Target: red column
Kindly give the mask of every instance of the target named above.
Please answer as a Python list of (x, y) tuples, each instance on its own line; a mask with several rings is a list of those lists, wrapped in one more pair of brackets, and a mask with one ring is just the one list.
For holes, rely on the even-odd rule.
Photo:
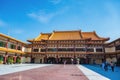
[(20, 56), (20, 62), (22, 60), (22, 56)]
[(4, 62), (2, 63), (6, 64), (6, 56), (4, 56), (4, 61), (3, 59)]
[(7, 49), (8, 47), (8, 42), (7, 40), (6, 47)]
[(13, 56), (14, 65), (16, 62), (16, 56)]
[(4, 64), (8, 63), (7, 62), (8, 55), (5, 55), (4, 58)]
[(18, 50), (18, 47), (17, 49), (18, 45), (16, 43), (16, 50)]

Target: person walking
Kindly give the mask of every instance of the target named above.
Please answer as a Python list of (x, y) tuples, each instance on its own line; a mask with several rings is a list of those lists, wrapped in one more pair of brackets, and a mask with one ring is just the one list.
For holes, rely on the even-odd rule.
[(112, 72), (114, 72), (114, 62), (113, 64), (112, 60), (110, 64)]
[(64, 65), (65, 65), (67, 61), (65, 59), (64, 61)]
[(108, 62), (106, 60), (104, 67), (105, 71), (108, 71)]
[(77, 59), (77, 63), (79, 66), (79, 61), (80, 61), (78, 57)]
[(105, 62), (102, 62), (101, 66), (104, 71), (105, 68)]
[(71, 58), (71, 62), (73, 65), (73, 58)]

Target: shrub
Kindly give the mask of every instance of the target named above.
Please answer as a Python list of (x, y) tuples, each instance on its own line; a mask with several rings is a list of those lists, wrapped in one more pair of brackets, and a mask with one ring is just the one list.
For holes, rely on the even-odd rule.
[(20, 57), (17, 57), (16, 61), (17, 63), (21, 63), (21, 61)]
[(3, 62), (3, 58), (0, 54), (0, 64), (4, 63)]

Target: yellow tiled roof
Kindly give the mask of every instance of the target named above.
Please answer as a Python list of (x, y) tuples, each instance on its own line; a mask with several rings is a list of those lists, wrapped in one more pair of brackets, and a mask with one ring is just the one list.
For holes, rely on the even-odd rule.
[(48, 40), (78, 40), (85, 39), (98, 40), (105, 40), (106, 41), (110, 39), (108, 38), (103, 38), (98, 36), (95, 31), (91, 32), (82, 32), (79, 30), (77, 31), (53, 31), (53, 33), (48, 33), (50, 34), (43, 33), (45, 34), (41, 33), (37, 38), (33, 39), (36, 41), (40, 41), (41, 39)]
[(16, 41), (24, 44), (27, 44), (21, 41), (16, 39), (4, 34), (0, 33), (0, 37), (1, 36), (5, 38), (12, 39), (10, 40)]
[(0, 51), (8, 52), (20, 54), (25, 54), (25, 53), (19, 50), (12, 49), (1, 47), (0, 46)]
[(54, 31), (50, 37), (49, 40), (71, 40), (75, 39), (78, 40), (82, 38), (80, 35), (80, 31)]
[(45, 40), (49, 40), (48, 39), (51, 34), (49, 33), (44, 34), (46, 33), (43, 34), (42, 32), (39, 36), (34, 39), (35, 41), (39, 41), (43, 39)]
[(95, 31), (91, 32), (82, 32), (81, 34), (83, 38), (91, 38), (91, 40), (107, 40), (109, 38), (103, 38), (98, 36)]

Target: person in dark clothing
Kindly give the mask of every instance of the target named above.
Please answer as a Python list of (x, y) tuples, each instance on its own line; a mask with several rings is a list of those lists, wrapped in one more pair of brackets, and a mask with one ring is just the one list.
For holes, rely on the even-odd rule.
[(114, 63), (111, 61), (110, 65), (112, 70), (113, 73), (114, 71)]
[(107, 62), (103, 63), (105, 64), (104, 67), (105, 71), (108, 71), (108, 63)]

